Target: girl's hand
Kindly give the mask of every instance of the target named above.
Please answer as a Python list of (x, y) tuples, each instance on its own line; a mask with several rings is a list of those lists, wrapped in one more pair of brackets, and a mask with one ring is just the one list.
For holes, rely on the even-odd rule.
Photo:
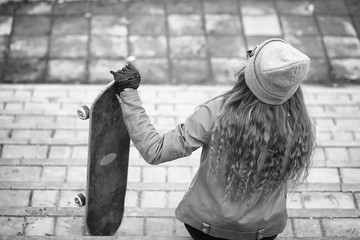
[(139, 71), (129, 62), (126, 66), (116, 72), (112, 71), (109, 72), (113, 75), (117, 85), (117, 93), (118, 93), (122, 92), (125, 88), (129, 88), (136, 89), (139, 87), (141, 81), (141, 77)]

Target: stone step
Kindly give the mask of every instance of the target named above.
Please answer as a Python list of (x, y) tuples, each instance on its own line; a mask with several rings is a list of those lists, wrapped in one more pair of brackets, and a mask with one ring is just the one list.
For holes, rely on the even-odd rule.
[[(71, 120), (80, 121), (77, 117), (76, 112), (79, 104), (74, 103), (65, 107), (60, 105), (50, 108), (48, 103), (44, 102), (39, 102), (37, 107), (31, 106), (25, 106), (25, 109), (2, 109), (1, 115), (6, 116), (17, 116), (22, 117), (26, 116), (47, 118), (52, 117), (60, 117), (62, 118), (67, 117), (66, 121), (67, 120)], [(343, 106), (336, 105), (337, 109), (325, 109), (311, 108), (315, 105), (319, 107), (323, 107), (322, 104), (314, 102), (309, 106), (310, 114), (309, 112), (311, 118), (318, 118), (325, 119), (329, 118), (350, 119), (359, 119), (360, 117), (358, 103), (343, 105)], [(178, 111), (178, 107), (175, 105), (168, 105), (167, 111), (163, 111), (162, 109), (154, 109), (153, 105), (149, 104), (145, 106), (147, 113), (150, 117), (182, 117), (191, 114), (196, 106), (195, 104), (191, 104), (183, 105), (183, 108), (187, 107), (189, 110)], [(0, 99), (0, 103), (5, 102), (9, 103), (10, 99), (5, 101)], [(16, 101), (13, 98), (12, 101)], [(90, 103), (86, 105), (90, 106)], [(342, 107), (343, 110), (339, 109)], [(161, 103), (163, 105), (167, 104)], [(49, 107), (49, 109), (45, 108)]]
[[(71, 207), (67, 208), (41, 207), (0, 207), (1, 214), (0, 218), (1, 226), (3, 230), (2, 234), (9, 234), (0, 236), (0, 239), (51, 239), (55, 240), (72, 239), (126, 239), (130, 240), (171, 239), (191, 239), (188, 234), (182, 223), (175, 219), (174, 208), (126, 208), (125, 210), (123, 222), (114, 237), (89, 237), (85, 229), (84, 222), (85, 208), (77, 208)], [(358, 238), (348, 238), (348, 236), (358, 236), (359, 217), (360, 210), (342, 209), (312, 209), (310, 210), (288, 209), (289, 218), (284, 232), (280, 234), (277, 239), (284, 240), (301, 240), (360, 239)], [(314, 236), (312, 237), (292, 237), (294, 236)]]
[[(86, 183), (85, 182), (61, 182), (31, 181), (21, 181), (0, 181), (0, 190), (67, 190), (75, 190), (84, 191)], [(330, 182), (318, 183), (305, 183), (298, 187), (294, 192), (340, 192), (349, 192), (360, 191), (360, 186), (356, 183), (336, 183), (328, 181)], [(127, 191), (179, 191), (184, 192), (188, 190), (190, 183), (171, 183), (145, 182), (128, 182), (127, 187)]]
[[(42, 239), (51, 240), (119, 240), (117, 239), (124, 240), (190, 240), (193, 238), (189, 237), (173, 237), (167, 236), (163, 237), (159, 236), (80, 236), (78, 237), (66, 236), (16, 236), (0, 236), (0, 240), (38, 240)], [(292, 238), (287, 239), (287, 238), (279, 240), (292, 240)], [(323, 238), (318, 238), (320, 239), (313, 239), (316, 240), (323, 240)], [(313, 240), (307, 238), (303, 240)], [(324, 240), (327, 240), (327, 238), (324, 238)]]
[[(15, 145), (52, 145), (57, 146), (55, 145), (68, 146), (88, 146), (88, 138), (69, 138), (71, 139), (63, 138), (8, 138), (0, 138), (0, 144)], [(318, 147), (360, 147), (360, 140), (349, 140), (345, 141), (337, 140), (321, 140), (321, 139), (316, 142)], [(360, 131), (360, 126), (358, 128)]]
[[(29, 86), (25, 85), (9, 85), (0, 87), (0, 102), (23, 102), (30, 105), (29, 102), (48, 102), (47, 110), (53, 109), (58, 103), (67, 104), (67, 103), (88, 104), (98, 95), (105, 85), (87, 86), (82, 85), (80, 92), (78, 86), (74, 85), (70, 87), (67, 85), (34, 85)], [(139, 91), (145, 103), (157, 103), (161, 100), (166, 100), (166, 104), (175, 103), (184, 103), (191, 104), (203, 102), (224, 92), (231, 88), (222, 86), (150, 86), (142, 85)], [(304, 86), (304, 96), (305, 102), (314, 105), (344, 105), (355, 104), (360, 101), (359, 95), (360, 89), (358, 86), (352, 86), (352, 88), (339, 89), (333, 88), (315, 88), (311, 86)], [(201, 88), (201, 92), (198, 92), (199, 88)]]
[[(17, 85), (4, 83), (0, 87), (0, 91), (5, 92), (4, 96), (12, 96), (16, 95), (23, 96), (40, 96), (44, 97), (63, 96), (68, 96), (74, 94), (74, 96), (82, 96), (89, 92), (94, 92), (101, 91), (105, 86), (105, 84), (90, 84), (84, 85), (74, 84), (70, 85), (66, 84), (15, 84)], [(175, 86), (167, 85), (156, 85), (142, 84), (138, 91), (164, 92), (173, 92), (186, 90), (194, 92), (198, 92), (200, 86), (202, 91), (211, 91), (220, 93), (227, 90), (232, 87), (229, 85), (179, 85)], [(303, 84), (302, 87), (305, 93), (310, 94), (315, 94), (331, 96), (335, 93), (343, 95), (351, 94), (355, 94), (360, 91), (360, 87), (355, 85), (345, 85), (339, 88), (333, 87), (328, 87), (319, 85)]]
[[(0, 236), (0, 240), (38, 240), (42, 239), (51, 240), (192, 240), (192, 237), (173, 237), (165, 236), (167, 237), (157, 236), (109, 236), (111, 237), (105, 236), (81, 236), (77, 237), (67, 236), (48, 236), (44, 237), (34, 236)], [(276, 240), (359, 240), (359, 237), (277, 237)]]
[[(351, 147), (351, 142), (347, 145), (340, 142), (337, 144), (327, 146), (329, 147), (322, 146), (318, 146), (313, 157), (313, 167), (327, 167), (331, 168), (335, 167), (339, 168), (356, 167), (360, 167), (360, 161), (357, 160), (359, 155), (356, 147)], [(84, 146), (84, 156), (79, 157), (75, 156), (68, 156), (59, 158), (55, 157), (44, 158), (40, 156), (39, 157), (29, 156), (27, 159), (21, 156), (8, 158), (0, 158), (0, 166), (78, 166), (87, 166), (87, 157), (86, 146)], [(197, 155), (202, 152), (200, 151), (193, 152), (193, 154), (187, 157), (177, 160), (164, 163), (159, 166), (150, 165), (146, 161), (142, 159), (140, 155), (135, 148), (130, 150), (130, 167), (198, 167), (200, 157)], [(65, 152), (77, 146), (58, 146)], [(18, 148), (22, 148), (19, 144)], [(50, 152), (53, 150), (51, 146)], [(77, 147), (83, 147), (82, 145)]]
[[(85, 217), (85, 207), (81, 208), (75, 207), (8, 207), (0, 206), (1, 217)], [(309, 218), (324, 219), (347, 218), (359, 219), (360, 215), (360, 209), (288, 209), (288, 218)], [(124, 216), (126, 217), (149, 218), (147, 217), (164, 218), (171, 218), (175, 216), (175, 208), (142, 208), (126, 207), (125, 209)]]
[[(87, 158), (29, 158), (25, 159), (19, 158), (0, 158), (0, 166), (20, 165), (23, 166), (39, 165), (44, 166), (87, 166)], [(199, 166), (199, 157), (195, 155), (199, 152), (194, 152), (191, 156), (181, 159), (181, 161), (172, 161), (161, 164), (162, 167), (171, 166)], [(142, 159), (140, 159), (140, 154), (136, 151), (135, 147), (134, 150), (130, 149), (130, 153), (134, 151), (136, 153), (131, 154), (130, 159), (130, 166), (138, 166), (155, 167), (159, 166), (154, 166), (149, 164)]]

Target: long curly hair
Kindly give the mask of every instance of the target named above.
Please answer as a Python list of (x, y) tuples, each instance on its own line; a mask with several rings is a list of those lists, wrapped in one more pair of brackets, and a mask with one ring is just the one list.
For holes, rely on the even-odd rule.
[(218, 180), (225, 183), (225, 199), (229, 202), (236, 202), (243, 199), (250, 199), (254, 192), (261, 193), (259, 200), (264, 199), (281, 188), (289, 190), (295, 188), (306, 180), (311, 162), (311, 155), (315, 146), (315, 132), (305, 105), (302, 91), (300, 87), (290, 99), (281, 105), (270, 105), (262, 102), (250, 91), (245, 81), (244, 68), (237, 75), (236, 85), (229, 91), (220, 96), (223, 100), (223, 107), (219, 113), (215, 127), (212, 134), (212, 142), (210, 148), (210, 164), (208, 176), (213, 175), (218, 176)]

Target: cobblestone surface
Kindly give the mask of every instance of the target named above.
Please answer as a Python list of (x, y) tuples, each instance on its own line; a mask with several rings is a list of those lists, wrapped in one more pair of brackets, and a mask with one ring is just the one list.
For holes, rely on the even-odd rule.
[[(88, 123), (75, 118), (77, 106), (90, 103), (104, 86), (100, 85), (8, 85), (2, 84), (0, 88), (0, 208), (0, 239), (27, 239), (24, 237), (40, 236), (57, 239), (88, 235), (84, 223), (84, 209), (76, 208), (72, 198), (79, 192), (84, 191), (86, 178), (87, 139)], [(285, 230), (277, 239), (345, 239), (349, 237), (359, 237), (360, 206), (360, 128), (359, 87), (333, 88), (304, 85), (305, 97), (313, 122), (317, 125), (318, 146), (313, 157), (313, 163), (307, 183), (291, 193), (287, 201), (289, 212), (289, 220)], [(189, 157), (157, 166), (148, 165), (140, 156), (135, 147), (131, 146), (128, 189), (125, 202), (126, 208), (124, 221), (113, 239), (117, 237), (124, 239), (190, 239), (185, 227), (175, 219), (174, 210), (187, 190), (199, 164), (200, 151), (196, 151)], [(181, 86), (162, 86), (143, 86), (139, 89), (145, 108), (159, 131), (163, 132), (173, 128), (176, 123), (182, 122), (195, 110), (196, 106), (230, 88), (225, 86), (200, 86)]]
[[(100, 2), (87, 0), (17, 1), (4, 0), (0, 6), (0, 82), (53, 83), (106, 83), (110, 77), (109, 66), (114, 69), (120, 68), (128, 56), (136, 56), (135, 62), (146, 76), (146, 84), (206, 84), (231, 83), (234, 73), (243, 66), (247, 49), (252, 48), (259, 42), (271, 37), (279, 37), (283, 38), (310, 56), (312, 61), (311, 71), (307, 79), (308, 83), (339, 83), (360, 82), (360, 47), (359, 34), (360, 24), (359, 5), (356, 0), (298, 0), (294, 1), (284, 0), (259, 1), (239, 0), (223, 0), (219, 2), (212, 0), (179, 1), (155, 0), (148, 1), (136, 0), (104, 0)], [(222, 74), (218, 73), (218, 68), (226, 68)], [(236, 64), (228, 66), (237, 59)]]

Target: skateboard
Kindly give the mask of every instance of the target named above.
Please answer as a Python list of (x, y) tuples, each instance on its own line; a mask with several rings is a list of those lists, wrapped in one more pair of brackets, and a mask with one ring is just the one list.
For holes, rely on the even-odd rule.
[(129, 159), (129, 155), (130, 139), (124, 121), (120, 103), (115, 94), (116, 86), (116, 82), (112, 81), (105, 88), (95, 99), (90, 109), (84, 105), (79, 108), (77, 112), (78, 117), (83, 120), (89, 119), (88, 161), (87, 162), (87, 174), (86, 195), (80, 193), (75, 198), (75, 203), (79, 206), (85, 206), (85, 220), (87, 229), (90, 235), (103, 236), (113, 236), (122, 222), (124, 211), (124, 203), (127, 185), (127, 179)]

